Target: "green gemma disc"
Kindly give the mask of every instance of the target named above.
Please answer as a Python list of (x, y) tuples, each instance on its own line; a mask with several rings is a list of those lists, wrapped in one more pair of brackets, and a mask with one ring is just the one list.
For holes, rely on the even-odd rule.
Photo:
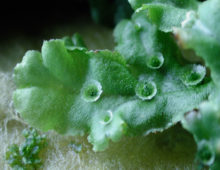
[(101, 124), (106, 125), (110, 123), (111, 123), (111, 122), (113, 118), (113, 114), (111, 110), (108, 110), (107, 112), (103, 114), (102, 119), (100, 122)]
[(89, 102), (93, 102), (97, 101), (100, 97), (102, 93), (102, 88), (101, 84), (97, 81), (95, 80), (91, 80), (93, 81), (90, 81), (84, 84), (84, 85), (81, 92), (82, 93), (82, 97), (84, 101)]
[(183, 83), (187, 86), (194, 86), (199, 84), (204, 78), (206, 74), (206, 68), (204, 66), (200, 65), (192, 64), (194, 65), (189, 65), (184, 68), (182, 72), (182, 75), (181, 79)]
[(205, 165), (209, 166), (209, 165), (213, 164), (213, 163), (215, 159), (215, 153), (213, 149), (211, 144), (207, 141), (206, 140), (202, 140), (198, 145), (198, 150), (197, 157), (199, 160), (200, 161)]
[(164, 62), (164, 58), (162, 54), (160, 53), (158, 53), (154, 55), (149, 58), (147, 62), (147, 66), (152, 69), (159, 69), (161, 66), (162, 68), (162, 66)]
[(155, 83), (152, 81), (140, 81), (136, 86), (135, 90), (136, 94), (140, 99), (145, 100), (150, 100), (155, 96), (157, 92), (157, 88)]

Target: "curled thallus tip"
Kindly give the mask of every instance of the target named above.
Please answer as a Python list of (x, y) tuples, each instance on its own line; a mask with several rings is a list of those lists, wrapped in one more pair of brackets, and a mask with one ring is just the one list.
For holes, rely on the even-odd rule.
[(189, 11), (186, 13), (185, 20), (184, 19), (181, 23), (181, 27), (183, 28), (190, 27), (194, 24), (196, 19), (196, 15), (195, 11)]

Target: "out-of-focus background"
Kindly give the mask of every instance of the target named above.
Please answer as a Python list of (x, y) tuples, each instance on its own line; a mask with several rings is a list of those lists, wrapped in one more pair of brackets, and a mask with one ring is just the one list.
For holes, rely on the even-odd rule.
[(128, 0), (73, 0), (72, 2), (64, 1), (53, 2), (39, 1), (27, 2), (25, 3), (21, 1), (17, 2), (11, 2), (1, 3), (0, 13), (1, 29), (0, 35), (2, 41), (4, 37), (7, 39), (12, 36), (19, 34), (30, 36), (41, 36), (43, 33), (45, 28), (54, 27), (69, 23), (73, 23), (77, 21), (85, 19), (89, 20), (93, 20), (95, 22), (112, 28), (113, 26), (123, 18), (129, 18), (133, 11), (127, 1)]
[[(1, 145), (0, 152), (0, 169), (6, 170), (10, 169), (5, 160), (5, 153), (8, 146), (14, 143), (19, 144), (24, 140), (21, 132), (27, 125), (18, 118), (13, 108), (13, 104), (11, 100), (12, 92), (16, 88), (12, 77), (14, 65), (21, 61), (25, 51), (32, 49), (39, 51), (43, 41), (53, 38), (61, 38), (64, 36), (70, 36), (77, 32), (81, 34), (85, 41), (89, 49), (114, 49), (114, 42), (112, 32), (115, 24), (124, 18), (129, 18), (133, 12), (126, 0), (74, 0), (71, 3), (63, 1), (57, 2), (52, 2), (48, 4), (44, 1), (30, 1), (24, 5), (20, 2), (7, 2), (7, 4), (1, 4), (0, 17), (0, 141)], [(54, 132), (46, 132), (49, 146), (42, 152), (43, 165), (41, 169), (56, 170), (64, 169), (102, 170), (131, 169), (170, 170), (174, 169), (183, 170), (189, 170), (194, 169), (194, 155), (196, 150), (196, 146), (192, 136), (188, 133), (178, 124), (170, 129), (162, 133), (154, 134), (144, 137), (124, 138), (118, 143), (111, 143), (110, 148), (106, 151), (98, 153), (94, 153), (91, 146), (87, 141), (86, 137), (63, 137)], [(68, 146), (72, 142), (82, 143), (82, 151), (78, 154)]]

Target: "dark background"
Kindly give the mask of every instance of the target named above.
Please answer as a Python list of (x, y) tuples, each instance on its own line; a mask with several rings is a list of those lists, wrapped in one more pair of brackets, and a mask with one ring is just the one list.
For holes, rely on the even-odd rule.
[(60, 25), (67, 22), (73, 22), (80, 17), (90, 17), (90, 11), (89, 4), (87, 0), (72, 0), (72, 2), (64, 1), (57, 2), (53, 1), (54, 2), (44, 1), (30, 1), (26, 2), (20, 1), (15, 2), (13, 1), (7, 1), (6, 3), (1, 1), (0, 6), (0, 40), (6, 36), (10, 36), (10, 34), (23, 33), (29, 35), (34, 35), (36, 36), (41, 33), (42, 29), (48, 26), (55, 25)]
[[(91, 8), (94, 7), (99, 9), (99, 23), (109, 27), (113, 27), (118, 21), (114, 21), (113, 15), (118, 12), (116, 9), (117, 7), (120, 12), (123, 10), (127, 12), (119, 15), (118, 20), (122, 18), (129, 18), (132, 12), (126, 0), (87, 0), (57, 1), (41, 1), (37, 0), (21, 1), (14, 1), (11, 0), (7, 1), (0, 1), (0, 41), (7, 37), (12, 37), (16, 34), (23, 34), (29, 36), (37, 36), (41, 34), (42, 30), (46, 27), (50, 27), (67, 23), (73, 23), (81, 18), (86, 18), (92, 21), (91, 12)], [(97, 22), (97, 18), (93, 17), (93, 21)], [(120, 5), (124, 7), (119, 9)], [(205, 1), (201, 0), (199, 1)]]

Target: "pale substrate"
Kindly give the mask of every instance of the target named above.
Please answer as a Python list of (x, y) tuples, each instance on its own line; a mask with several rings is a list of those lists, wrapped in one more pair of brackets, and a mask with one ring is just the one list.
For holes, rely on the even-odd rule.
[[(194, 155), (196, 148), (192, 136), (186, 132), (178, 125), (162, 133), (154, 134), (144, 137), (124, 138), (118, 143), (111, 143), (110, 148), (103, 152), (96, 153), (92, 151), (92, 147), (87, 141), (86, 137), (70, 137), (58, 135), (54, 132), (47, 132), (48, 144), (47, 148), (42, 153), (43, 167), (39, 169), (48, 170), (67, 170), (71, 169), (82, 170), (114, 170), (118, 169), (123, 170), (143, 169), (156, 170), (189, 170), (194, 169), (193, 164)], [(10, 169), (7, 164), (4, 158), (7, 147), (13, 143), (20, 144), (24, 139), (21, 134), (21, 132), (26, 126), (16, 115), (11, 100), (12, 92), (15, 88), (12, 78), (13, 67), (21, 58), (27, 49), (37, 49), (40, 47), (40, 43), (33, 44), (34, 40), (17, 38), (16, 40), (4, 42), (0, 48), (0, 142), (1, 146), (0, 153), (0, 169), (6, 170)], [(113, 48), (113, 41), (111, 35), (111, 31), (97, 26), (91, 25), (88, 26), (82, 25), (72, 27), (68, 26), (55, 29), (57, 33), (45, 38), (54, 38), (57, 34), (59, 38), (64, 35), (70, 35), (77, 30), (82, 34), (91, 49)], [(82, 150), (80, 153), (76, 153), (69, 145), (71, 142), (82, 143)], [(38, 39), (38, 42), (42, 41)]]

